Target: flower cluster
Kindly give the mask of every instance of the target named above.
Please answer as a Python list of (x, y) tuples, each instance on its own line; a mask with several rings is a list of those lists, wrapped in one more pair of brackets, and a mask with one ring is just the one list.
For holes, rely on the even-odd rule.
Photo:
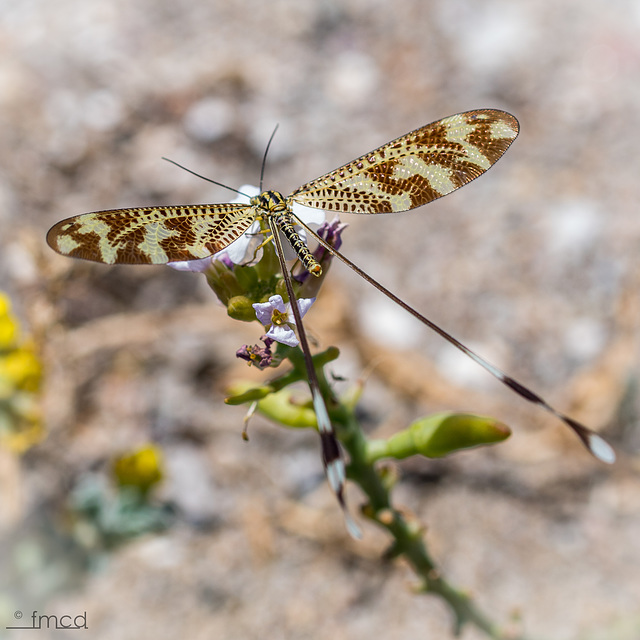
[[(210, 286), (227, 309), (228, 314), (235, 319), (246, 321), (258, 320), (266, 329), (266, 334), (262, 337), (265, 347), (243, 345), (237, 352), (238, 357), (261, 369), (279, 364), (280, 358), (275, 358), (270, 347), (274, 341), (290, 347), (298, 346), (295, 322), (282, 277), (273, 241), (264, 240), (269, 237), (267, 231), (257, 220), (243, 235), (219, 253), (203, 259), (168, 264), (176, 270), (199, 272), (205, 275)], [(302, 316), (309, 310), (330, 264), (332, 257), (323, 246), (318, 246), (312, 254), (322, 266), (323, 276), (310, 278), (307, 270), (297, 271), (293, 277), (297, 302)], [(325, 222), (323, 211), (300, 206), (295, 204), (293, 211), (307, 225), (318, 226), (318, 235), (337, 248), (341, 245), (340, 235), (346, 226), (337, 219), (330, 223)], [(240, 189), (241, 195), (231, 202), (249, 204), (250, 198), (258, 194), (260, 190), (250, 185), (243, 185)], [(292, 259), (296, 257), (288, 243), (284, 241), (285, 259)], [(306, 241), (305, 229), (298, 229), (299, 235)]]

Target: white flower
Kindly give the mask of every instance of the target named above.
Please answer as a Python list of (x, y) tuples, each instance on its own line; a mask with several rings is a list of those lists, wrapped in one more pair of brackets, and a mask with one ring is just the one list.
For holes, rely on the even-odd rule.
[[(259, 246), (264, 240), (264, 234), (260, 233), (260, 223), (255, 221), (244, 234), (221, 251), (211, 256), (196, 260), (171, 262), (167, 265), (178, 271), (205, 272), (210, 266), (213, 259), (228, 261), (233, 264), (244, 264), (254, 257)], [(294, 203), (293, 212), (307, 224), (320, 226), (325, 220), (325, 211), (307, 207)], [(230, 203), (250, 204), (250, 198), (260, 194), (259, 188), (252, 185), (244, 185), (239, 188), (240, 193)], [(293, 249), (285, 240), (283, 244), (286, 259), (293, 259), (297, 257)], [(306, 235), (304, 229), (298, 231), (302, 238), (306, 243)]]
[[(225, 256), (232, 264), (240, 264), (245, 261), (245, 257), (249, 252), (250, 248), (257, 247), (261, 239), (259, 232), (259, 223), (255, 221), (244, 234), (221, 251), (205, 258), (187, 261), (179, 261), (167, 263), (172, 268), (179, 271), (204, 272), (209, 268), (213, 259), (224, 259)], [(249, 204), (251, 197), (259, 194), (259, 188), (251, 185), (244, 185), (238, 190), (242, 193), (232, 200), (231, 203)]]
[[(267, 303), (256, 303), (252, 305), (256, 312), (256, 318), (268, 329), (266, 336), (280, 343), (293, 347), (297, 346), (299, 343), (298, 339), (293, 329), (295, 326), (295, 319), (291, 309), (290, 303), (285, 304), (280, 295), (272, 295)], [(315, 297), (308, 299), (298, 299), (297, 301), (301, 316), (303, 317), (315, 301)]]
[(210, 256), (200, 259), (196, 259), (188, 261), (176, 261), (167, 263), (167, 265), (175, 270), (182, 271), (197, 272), (201, 273), (207, 271), (211, 265), (211, 262), (214, 256)]
[[(224, 254), (234, 264), (242, 264), (252, 257), (260, 243), (263, 241), (264, 237), (260, 232), (260, 224), (256, 220), (244, 234), (221, 251), (213, 255), (211, 259), (221, 259)], [(230, 202), (250, 205), (250, 198), (260, 194), (259, 188), (252, 185), (242, 185), (239, 190), (243, 194), (239, 194)]]

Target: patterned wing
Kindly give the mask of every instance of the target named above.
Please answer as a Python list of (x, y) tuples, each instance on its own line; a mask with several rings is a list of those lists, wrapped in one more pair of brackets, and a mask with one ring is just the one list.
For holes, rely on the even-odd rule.
[(425, 204), (445, 195), (466, 184), (488, 170), (504, 153), (518, 134), (519, 126), (515, 117), (500, 110), (475, 110), (448, 117), (413, 131), (323, 176), (303, 185), (290, 195), (289, 199), (299, 204), (328, 211), (373, 214), (406, 211)]
[(52, 227), (47, 234), (47, 242), (54, 250), (63, 255), (109, 264), (157, 264), (203, 258), (222, 250), (244, 233), (251, 225), (257, 214), (253, 206), (245, 204), (227, 204), (149, 207), (102, 211), (80, 215), (63, 220)]

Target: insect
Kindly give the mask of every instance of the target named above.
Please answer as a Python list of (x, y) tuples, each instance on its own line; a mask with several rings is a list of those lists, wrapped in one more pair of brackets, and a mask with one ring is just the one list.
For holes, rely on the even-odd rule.
[(416, 208), (448, 194), (483, 174), (501, 157), (518, 135), (519, 126), (515, 117), (501, 110), (483, 109), (456, 114), (424, 126), (394, 140), (298, 188), (287, 197), (276, 191), (264, 191), (250, 200), (250, 204), (212, 204), (144, 207), (102, 211), (75, 216), (57, 223), (48, 231), (47, 242), (56, 251), (64, 255), (109, 264), (158, 264), (204, 258), (222, 250), (247, 231), (255, 220), (265, 220), (274, 240), (306, 362), (310, 388), (322, 443), (323, 461), (330, 484), (346, 514), (343, 492), (345, 477), (344, 465), (312, 364), (308, 343), (286, 265), (278, 229), (285, 236), (308, 271), (320, 276), (321, 268), (293, 226), (300, 225), (324, 247), (395, 302), (476, 362), (517, 394), (554, 415), (574, 431), (593, 455), (606, 462), (614, 462), (615, 455), (611, 447), (597, 434), (554, 408), (538, 395), (484, 359), (396, 296), (314, 233), (293, 211), (294, 204), (337, 213), (370, 214), (396, 213)]

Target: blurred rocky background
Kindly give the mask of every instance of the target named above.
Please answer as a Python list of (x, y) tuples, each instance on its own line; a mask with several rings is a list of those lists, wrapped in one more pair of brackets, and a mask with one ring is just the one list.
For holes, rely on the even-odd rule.
[[(9, 298), (17, 348), (31, 354), (15, 375), (14, 417), (0, 422), (0, 636), (14, 638), (7, 626), (29, 623), (31, 613), (87, 616), (86, 639), (199, 638), (450, 638), (451, 618), (441, 601), (413, 594), (407, 568), (380, 560), (387, 539), (366, 523), (364, 542), (351, 541), (323, 477), (316, 434), (285, 431), (255, 417), (248, 445), (240, 437), (245, 410), (223, 405), (225, 389), (233, 380), (264, 378), (234, 358), (237, 347), (258, 341), (261, 326), (230, 321), (201, 277), (160, 267), (108, 267), (64, 259), (45, 246), (45, 232), (57, 220), (84, 212), (129, 206), (227, 201), (230, 194), (160, 160), (169, 157), (230, 186), (259, 182), (263, 151), (274, 125), (280, 124), (266, 167), (265, 187), (288, 191), (426, 122), (469, 109), (495, 106), (512, 112), (521, 122), (522, 134), (498, 165), (478, 181), (428, 207), (403, 215), (347, 218), (343, 252), (439, 324), (578, 419), (606, 433), (620, 457), (611, 469), (591, 459), (560, 424), (513, 395), (336, 263), (306, 324), (320, 347), (336, 344), (343, 353), (334, 370), (345, 386), (367, 377), (361, 417), (372, 434), (386, 437), (419, 415), (443, 409), (486, 413), (509, 423), (515, 434), (503, 445), (435, 462), (407, 460), (398, 497), (428, 526), (427, 539), (447, 578), (475, 595), (480, 605), (499, 623), (515, 619), (536, 639), (637, 639), (640, 635), (640, 491), (638, 487), (638, 340), (640, 265), (640, 7), (630, 0), (553, 0), (317, 1), (19, 0), (0, 0), (0, 288)], [(40, 630), (39, 639), (66, 636)], [(481, 637), (469, 628), (462, 638)]]

